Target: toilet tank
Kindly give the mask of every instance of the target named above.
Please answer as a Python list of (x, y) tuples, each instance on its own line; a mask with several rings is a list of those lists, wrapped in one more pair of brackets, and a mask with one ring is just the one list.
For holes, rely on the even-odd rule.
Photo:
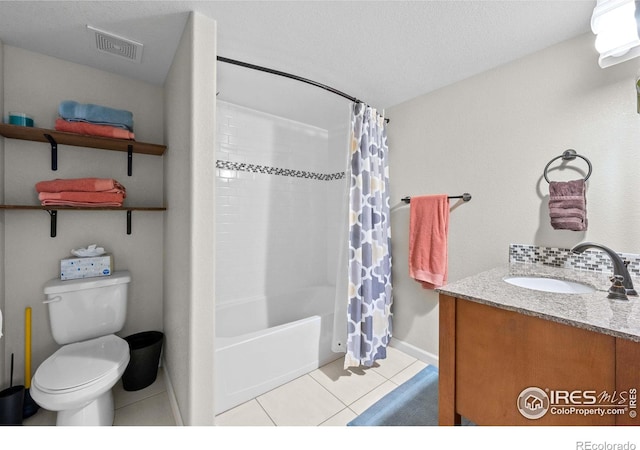
[(44, 292), (47, 298), (43, 303), (48, 305), (50, 325), (54, 340), (61, 345), (116, 333), (123, 328), (126, 316), (128, 286), (131, 279), (129, 271), (115, 271), (111, 276), (71, 280), (54, 279), (47, 282), (44, 287)]

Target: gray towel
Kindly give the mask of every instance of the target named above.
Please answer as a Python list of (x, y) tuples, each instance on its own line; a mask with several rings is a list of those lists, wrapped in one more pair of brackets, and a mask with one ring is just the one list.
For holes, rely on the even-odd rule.
[(586, 205), (586, 185), (584, 179), (565, 182), (549, 182), (549, 209), (551, 224), (554, 229), (560, 229), (576, 231), (583, 231), (587, 229)]

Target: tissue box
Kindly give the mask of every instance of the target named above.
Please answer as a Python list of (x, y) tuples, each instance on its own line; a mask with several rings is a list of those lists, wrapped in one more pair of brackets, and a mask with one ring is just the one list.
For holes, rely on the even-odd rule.
[(108, 276), (112, 274), (113, 270), (113, 258), (111, 254), (105, 254), (100, 256), (86, 257), (77, 257), (62, 259), (60, 265), (60, 276), (61, 280), (67, 280), (85, 278)]

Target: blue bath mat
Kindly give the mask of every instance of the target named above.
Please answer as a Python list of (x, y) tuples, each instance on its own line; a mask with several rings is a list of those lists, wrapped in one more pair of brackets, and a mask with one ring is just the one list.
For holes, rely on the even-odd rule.
[[(438, 426), (438, 368), (429, 365), (409, 380), (395, 389), (346, 425), (348, 426)], [(472, 425), (469, 421), (463, 419), (462, 425)]]

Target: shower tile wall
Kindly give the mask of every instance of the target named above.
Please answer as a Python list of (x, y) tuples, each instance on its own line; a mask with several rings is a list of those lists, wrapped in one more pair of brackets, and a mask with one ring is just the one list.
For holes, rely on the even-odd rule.
[(335, 201), (329, 197), (341, 192), (336, 186), (343, 185), (344, 179), (334, 179), (336, 164), (329, 165), (329, 131), (224, 102), (218, 100), (216, 160), (216, 300), (218, 304), (266, 294), (276, 294), (314, 285), (333, 283), (330, 279), (335, 278), (335, 262), (329, 262), (329, 254), (335, 254), (337, 228), (328, 224), (335, 221), (336, 213), (327, 211)]

